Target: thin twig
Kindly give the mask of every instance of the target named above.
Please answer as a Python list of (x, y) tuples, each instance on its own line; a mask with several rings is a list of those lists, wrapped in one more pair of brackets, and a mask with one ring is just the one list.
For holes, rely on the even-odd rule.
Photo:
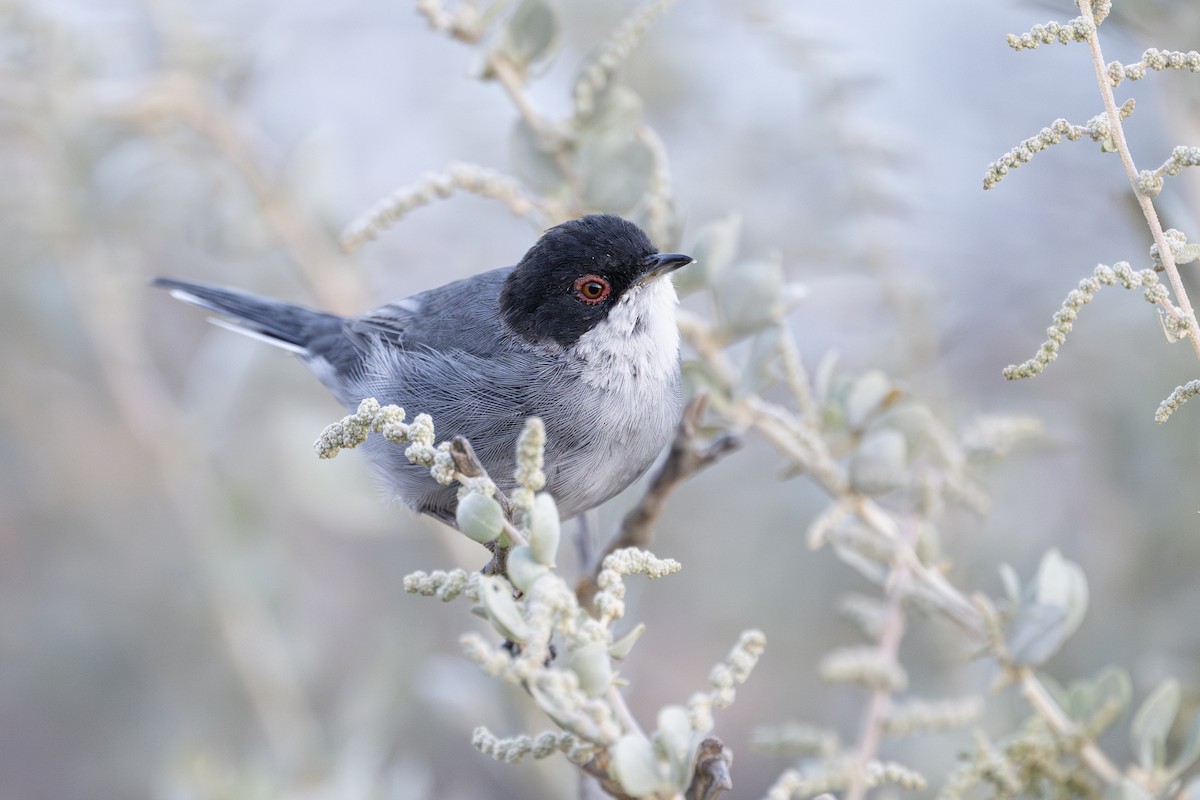
[[(862, 800), (867, 793), (866, 766), (877, 757), (886, 716), (891, 704), (892, 689), (879, 688), (874, 691), (862, 717), (858, 734), (857, 767), (851, 774), (851, 784), (846, 795), (846, 800)], [(906, 618), (903, 602), (908, 590), (909, 573), (908, 562), (901, 558), (894, 558), (888, 578), (889, 590), (882, 632), (878, 644), (879, 652), (892, 664), (897, 663), (900, 644), (905, 630)], [(907, 520), (899, 541), (901, 547), (911, 550), (919, 527), (911, 520)]]

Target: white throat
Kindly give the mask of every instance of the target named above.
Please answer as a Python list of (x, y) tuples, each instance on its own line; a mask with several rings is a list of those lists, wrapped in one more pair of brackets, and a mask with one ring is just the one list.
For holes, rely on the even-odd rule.
[(599, 388), (632, 390), (645, 381), (651, 385), (673, 383), (678, 371), (679, 335), (674, 312), (678, 299), (670, 277), (663, 276), (643, 285), (631, 287), (610, 311), (606, 319), (581, 336), (573, 348), (573, 354), (584, 362), (582, 377), (585, 383)]

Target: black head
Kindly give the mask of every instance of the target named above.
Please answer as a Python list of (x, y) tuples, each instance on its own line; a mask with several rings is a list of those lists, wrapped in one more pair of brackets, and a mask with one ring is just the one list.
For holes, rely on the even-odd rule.
[(540, 342), (553, 341), (567, 348), (606, 318), (612, 308), (632, 287), (660, 277), (693, 261), (690, 256), (658, 253), (645, 233), (637, 226), (617, 216), (605, 214), (588, 216), (563, 223), (548, 230), (523, 257), (506, 280), (499, 297), (499, 309), (506, 324), (525, 339)]

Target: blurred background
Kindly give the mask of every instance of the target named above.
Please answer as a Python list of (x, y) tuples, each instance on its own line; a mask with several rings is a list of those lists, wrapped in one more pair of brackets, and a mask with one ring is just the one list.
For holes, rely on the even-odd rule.
[[(0, 797), (10, 800), (94, 798), (442, 798), (575, 796), (576, 772), (560, 758), (517, 767), (492, 762), (469, 746), (475, 724), (507, 736), (549, 727), (524, 695), (485, 677), (459, 654), (457, 635), (477, 624), (461, 607), (403, 594), (406, 572), (483, 564), (479, 548), (381, 498), (356, 454), (318, 462), (310, 442), (343, 412), (299, 363), (281, 352), (219, 329), (145, 283), (160, 274), (233, 285), (346, 313), (517, 260), (538, 232), (495, 202), (460, 195), (416, 211), (351, 257), (338, 252), (336, 232), (389, 192), (457, 159), (506, 170), (516, 112), (497, 85), (477, 80), (477, 53), (430, 30), (409, 2), (371, 0), (0, 0), (0, 764)], [(1108, 288), (1083, 313), (1059, 360), (1036, 380), (1007, 384), (999, 371), (1033, 355), (1065, 293), (1100, 262), (1148, 266), (1149, 240), (1117, 162), (1088, 141), (1051, 148), (986, 194), (980, 184), (989, 162), (1060, 115), (1079, 125), (1102, 110), (1084, 47), (1012, 53), (1003, 35), (1076, 14), (1070, 3), (834, 3), (685, 0), (658, 22), (621, 70), (667, 148), (685, 250), (701, 223), (738, 213), (746, 256), (776, 248), (809, 297), (790, 319), (810, 366), (834, 349), (848, 369), (883, 368), (955, 424), (984, 413), (1036, 414), (1049, 435), (983, 476), (994, 502), (987, 517), (958, 517), (945, 545), (957, 585), (998, 595), (1000, 561), (1028, 576), (1050, 546), (1085, 567), (1093, 603), (1080, 632), (1046, 669), (1063, 682), (1114, 662), (1130, 670), (1137, 698), (1169, 674), (1194, 688), (1200, 679), (1199, 407), (1185, 406), (1163, 427), (1152, 421), (1159, 400), (1200, 370), (1187, 346), (1168, 347), (1140, 294)], [(837, 592), (870, 588), (829, 553), (808, 551), (803, 530), (825, 500), (803, 480), (782, 481), (777, 455), (756, 441), (683, 487), (672, 501), (653, 550), (684, 562), (682, 574), (652, 583), (632, 579), (628, 618), (650, 628), (622, 669), (633, 709), (648, 722), (661, 704), (684, 702), (747, 626), (767, 632), (768, 653), (716, 730), (735, 753), (733, 797), (758, 797), (788, 763), (749, 748), (752, 728), (793, 718), (817, 721), (853, 738), (864, 694), (819, 683), (814, 666), (828, 648), (860, 640), (834, 610)], [(1200, 140), (1196, 77), (1159, 73), (1116, 92), (1139, 103), (1126, 128), (1140, 168), (1155, 168), (1175, 146)], [(1188, 51), (1200, 41), (1200, 5), (1163, 0), (1122, 1), (1103, 30), (1107, 60), (1136, 61), (1147, 46)], [(987, 687), (988, 672), (941, 622), (915, 618), (902, 652), (915, 691), (953, 695)], [(562, 3), (563, 49), (530, 93), (546, 113), (565, 113), (579, 61), (635, 7), (629, 1)], [(889, 747), (938, 783), (967, 741), (958, 733)], [(1171, 179), (1159, 205), (1165, 224), (1197, 236), (1195, 175)], [(1020, 699), (1004, 693), (990, 701), (984, 728), (1024, 714)], [(628, 492), (599, 513), (607, 531), (636, 496)], [(1128, 748), (1121, 734), (1102, 743), (1120, 759)]]

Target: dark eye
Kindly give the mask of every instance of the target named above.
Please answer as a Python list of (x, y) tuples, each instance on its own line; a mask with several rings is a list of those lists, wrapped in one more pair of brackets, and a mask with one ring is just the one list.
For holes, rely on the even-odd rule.
[(611, 287), (607, 280), (597, 275), (588, 275), (578, 278), (574, 283), (574, 289), (577, 297), (583, 301), (590, 304), (598, 303), (606, 299), (611, 291)]

